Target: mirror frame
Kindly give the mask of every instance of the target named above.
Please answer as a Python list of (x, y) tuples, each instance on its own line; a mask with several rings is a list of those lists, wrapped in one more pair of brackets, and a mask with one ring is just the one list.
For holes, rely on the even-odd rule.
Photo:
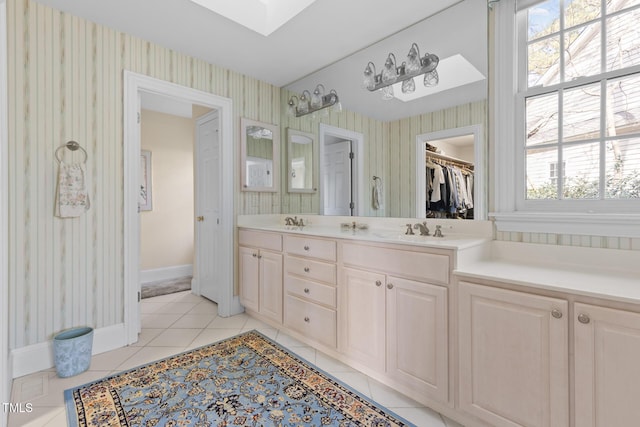
[[(280, 159), (280, 139), (279, 126), (242, 117), (241, 120), (241, 156), (240, 175), (241, 191), (266, 192), (279, 192)], [(272, 131), (272, 170), (272, 185), (263, 187), (249, 187), (246, 181), (247, 144), (247, 129), (252, 126), (258, 126)]]
[[(288, 178), (287, 181), (289, 193), (305, 193), (309, 194), (318, 192), (318, 168), (319, 164), (318, 157), (318, 149), (317, 138), (313, 133), (305, 132), (287, 127), (287, 169), (286, 173)], [(312, 147), (311, 160), (312, 167), (311, 188), (293, 188), (292, 185), (293, 178), (292, 177), (292, 169), (291, 162), (293, 159), (292, 153), (293, 149), (293, 136), (302, 136), (310, 139)]]

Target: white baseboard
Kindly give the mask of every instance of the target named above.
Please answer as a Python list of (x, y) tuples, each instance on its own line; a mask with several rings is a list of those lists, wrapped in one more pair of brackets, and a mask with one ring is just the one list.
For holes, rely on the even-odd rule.
[[(10, 356), (10, 368), (12, 372), (11, 378), (15, 378), (54, 367), (53, 348), (53, 340), (48, 341), (12, 350)], [(126, 346), (125, 331), (124, 324), (118, 324), (94, 330), (92, 353), (94, 355)]]
[(181, 265), (177, 266), (174, 266), (157, 269), (145, 270), (140, 271), (140, 279), (141, 283), (146, 283), (158, 281), (163, 280), (169, 280), (187, 276), (193, 276), (193, 265)]

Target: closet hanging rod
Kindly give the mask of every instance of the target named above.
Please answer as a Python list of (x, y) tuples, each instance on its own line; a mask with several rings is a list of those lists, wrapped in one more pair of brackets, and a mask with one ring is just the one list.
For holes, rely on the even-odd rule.
[(440, 160), (454, 164), (473, 167), (474, 163), (444, 155), (428, 151), (426, 151), (426, 159), (436, 160)]

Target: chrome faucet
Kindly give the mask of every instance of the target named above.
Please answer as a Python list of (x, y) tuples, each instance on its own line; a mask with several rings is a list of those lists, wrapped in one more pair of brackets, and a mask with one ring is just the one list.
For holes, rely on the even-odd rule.
[(413, 232), (411, 224), (406, 224), (407, 228), (406, 233), (405, 231), (405, 235), (414, 235), (415, 233)]
[(285, 225), (290, 226), (295, 226), (302, 227), (305, 225), (302, 218), (299, 219), (299, 221), (296, 215), (294, 218), (288, 217), (285, 218)]
[(419, 229), (421, 237), (422, 236), (429, 236), (429, 228), (428, 230), (426, 221), (423, 222), (414, 224), (413, 228), (415, 229)]

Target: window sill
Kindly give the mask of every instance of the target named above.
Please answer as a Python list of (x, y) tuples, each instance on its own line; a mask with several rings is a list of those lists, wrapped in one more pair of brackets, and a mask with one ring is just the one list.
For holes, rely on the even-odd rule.
[(614, 237), (626, 237), (635, 238), (640, 237), (640, 214), (612, 214), (590, 213), (563, 213), (541, 212), (517, 212), (497, 212), (489, 214), (490, 218), (494, 219), (497, 231), (504, 232), (523, 232), (580, 235)]

